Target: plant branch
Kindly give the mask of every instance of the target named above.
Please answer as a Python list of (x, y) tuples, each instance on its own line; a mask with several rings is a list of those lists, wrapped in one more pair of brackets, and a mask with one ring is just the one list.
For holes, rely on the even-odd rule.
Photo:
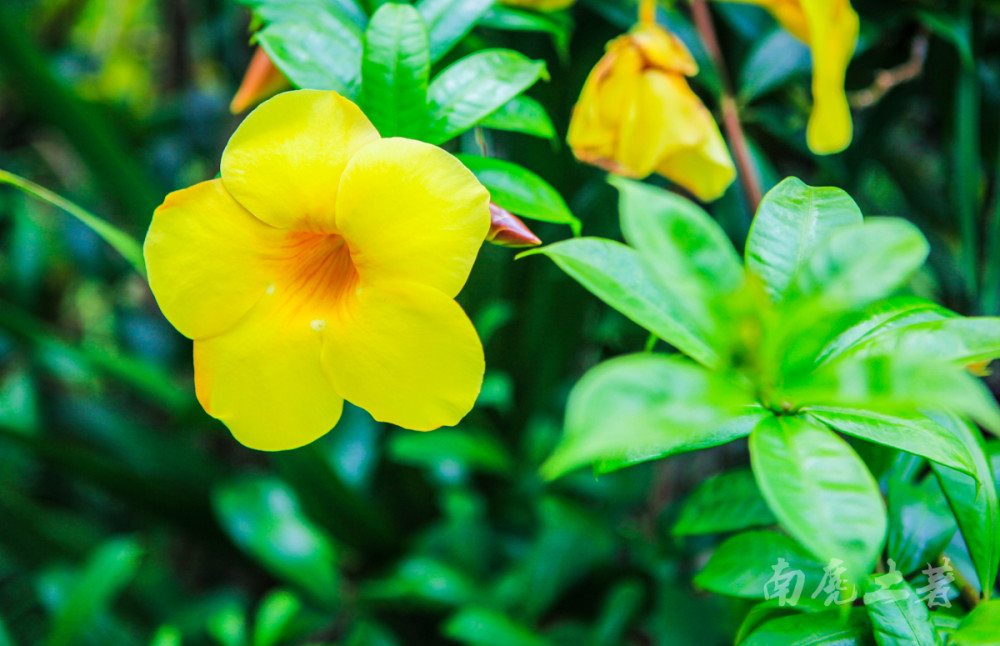
[(720, 81), (721, 91), (720, 103), (723, 117), (723, 124), (729, 138), (735, 163), (739, 171), (740, 180), (750, 205), (751, 211), (755, 212), (763, 196), (760, 179), (743, 130), (726, 65), (713, 24), (711, 15), (706, 0), (691, 0), (692, 18), (706, 48)]

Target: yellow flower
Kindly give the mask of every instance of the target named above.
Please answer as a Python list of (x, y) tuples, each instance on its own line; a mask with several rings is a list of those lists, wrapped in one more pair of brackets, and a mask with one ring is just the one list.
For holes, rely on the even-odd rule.
[(283, 93), (258, 106), (241, 124), (223, 152), (220, 178), (172, 193), (156, 211), (144, 247), (151, 288), (165, 316), (184, 335), (193, 339), (197, 398), (208, 413), (224, 422), (243, 445), (264, 450), (290, 449), (313, 441), (336, 425), (345, 399), (365, 409), (378, 420), (421, 431), (457, 423), (472, 407), (481, 386), (484, 369), (483, 349), (473, 326), (454, 298), (465, 282), (490, 225), (488, 192), (458, 160), (436, 146), (400, 138), (382, 138), (356, 105), (333, 92), (303, 90)]
[(564, 9), (574, 4), (576, 0), (500, 0), (501, 3), (505, 5), (542, 11), (554, 11)]
[(842, 151), (850, 144), (853, 134), (853, 126), (849, 106), (844, 89), (846, 71), (856, 47), (859, 31), (859, 18), (848, 0), (732, 0), (761, 6), (769, 11), (787, 31), (810, 47), (813, 61), (813, 74), (812, 87), (814, 103), (807, 130), (807, 143), (813, 152), (819, 154), (832, 154)]
[(735, 178), (735, 168), (717, 125), (709, 112), (689, 87), (686, 77), (697, 74), (697, 65), (684, 45), (674, 36), (655, 24), (644, 23), (608, 44), (606, 53), (588, 76), (569, 125), (568, 142), (577, 158), (627, 177), (642, 178), (656, 172), (689, 190), (700, 199), (706, 201), (720, 197)]

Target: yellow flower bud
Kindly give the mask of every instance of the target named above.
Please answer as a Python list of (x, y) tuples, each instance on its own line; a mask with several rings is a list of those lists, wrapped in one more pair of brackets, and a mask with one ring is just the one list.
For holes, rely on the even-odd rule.
[(248, 66), (241, 84), (230, 105), (230, 109), (233, 114), (239, 114), (280, 92), (289, 89), (291, 85), (285, 76), (274, 64), (262, 48), (258, 47), (255, 51)]
[(606, 53), (589, 75), (572, 115), (567, 141), (577, 158), (626, 177), (643, 178), (655, 172), (682, 186), (705, 202), (721, 196), (736, 177), (734, 165), (715, 120), (688, 84), (686, 77), (697, 74), (697, 65), (681, 41), (656, 24), (644, 23), (608, 44)]
[(853, 134), (853, 126), (849, 106), (844, 89), (846, 71), (855, 50), (859, 31), (859, 18), (848, 0), (731, 0), (760, 6), (768, 10), (787, 31), (810, 47), (813, 64), (812, 90), (814, 103), (807, 130), (807, 144), (815, 154), (832, 154), (842, 151), (850, 144)]

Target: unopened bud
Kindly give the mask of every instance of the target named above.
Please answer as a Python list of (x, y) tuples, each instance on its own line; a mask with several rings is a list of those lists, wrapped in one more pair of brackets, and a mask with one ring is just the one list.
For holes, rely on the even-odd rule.
[(263, 49), (258, 46), (252, 57), (240, 86), (233, 98), (230, 107), (231, 113), (236, 114), (241, 113), (276, 94), (292, 86), (284, 75), (274, 64)]
[(489, 207), (491, 216), (491, 226), (486, 240), (491, 243), (500, 246), (516, 248), (537, 246), (541, 244), (541, 240), (516, 216), (490, 201)]

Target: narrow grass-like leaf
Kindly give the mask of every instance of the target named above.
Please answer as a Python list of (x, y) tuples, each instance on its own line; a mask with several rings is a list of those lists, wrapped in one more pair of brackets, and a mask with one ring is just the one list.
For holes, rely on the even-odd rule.
[(136, 272), (145, 278), (146, 273), (142, 249), (141, 245), (133, 238), (113, 225), (90, 213), (81, 207), (51, 191), (22, 177), (0, 169), (0, 184), (10, 185), (54, 206), (70, 214), (92, 230), (126, 259)]

